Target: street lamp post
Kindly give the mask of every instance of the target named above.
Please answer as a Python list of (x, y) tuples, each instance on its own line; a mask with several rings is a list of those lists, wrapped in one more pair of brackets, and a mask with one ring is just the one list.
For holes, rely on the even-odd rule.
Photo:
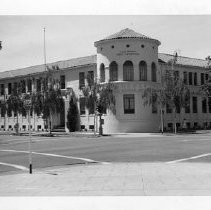
[(31, 121), (30, 110), (29, 108), (28, 114), (29, 128), (29, 173), (32, 174), (32, 156), (31, 143), (32, 143), (31, 140)]
[(29, 147), (28, 145), (29, 153), (29, 173), (32, 174), (32, 154), (31, 143), (32, 145), (31, 138), (31, 118), (30, 114), (31, 106), (31, 96), (28, 94), (26, 94), (24, 98), (24, 105), (28, 113), (28, 117), (29, 131)]

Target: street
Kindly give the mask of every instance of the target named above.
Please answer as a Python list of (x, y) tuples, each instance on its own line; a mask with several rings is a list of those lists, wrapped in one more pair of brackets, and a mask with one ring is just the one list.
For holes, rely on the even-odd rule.
[[(61, 136), (63, 137), (44, 137), (32, 136), (32, 155), (33, 169), (47, 168), (47, 167), (83, 164), (106, 164), (118, 162), (135, 162), (140, 163), (149, 162), (154, 163), (158, 162), (169, 163), (169, 164), (179, 162), (196, 162), (211, 163), (211, 133), (205, 134), (168, 135), (155, 135), (135, 137), (127, 136), (109, 136), (92, 138), (86, 137), (81, 138), (77, 137)], [(0, 136), (0, 175), (7, 173), (26, 171), (28, 170), (29, 160), (28, 144), (29, 140), (29, 136)]]

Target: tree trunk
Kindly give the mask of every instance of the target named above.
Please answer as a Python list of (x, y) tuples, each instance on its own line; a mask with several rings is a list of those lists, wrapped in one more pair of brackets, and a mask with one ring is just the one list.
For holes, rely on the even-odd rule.
[(50, 129), (49, 133), (52, 134), (52, 114), (50, 110), (49, 123), (49, 127)]
[(51, 120), (49, 115), (48, 123), (49, 121), (48, 125), (49, 123), (49, 134), (51, 134)]
[(176, 108), (173, 109), (174, 115), (174, 133), (176, 134), (177, 133), (176, 120)]
[(17, 125), (16, 134), (19, 134), (19, 120), (18, 122), (19, 115), (17, 111), (17, 119), (16, 123)]
[(99, 121), (99, 135), (103, 135), (102, 123), (101, 116), (102, 118), (102, 114), (98, 115), (100, 116)]
[(96, 136), (96, 103), (94, 101), (94, 136)]
[(161, 110), (161, 129), (162, 135), (164, 131), (163, 118), (163, 109), (161, 108), (160, 112)]
[(35, 111), (33, 111), (33, 115), (34, 127), (34, 132), (36, 130), (35, 125)]
[(181, 107), (180, 120), (180, 126), (183, 127), (183, 121), (185, 112), (185, 108), (183, 107)]
[(6, 131), (6, 121), (7, 111), (5, 111), (4, 120), (4, 131)]

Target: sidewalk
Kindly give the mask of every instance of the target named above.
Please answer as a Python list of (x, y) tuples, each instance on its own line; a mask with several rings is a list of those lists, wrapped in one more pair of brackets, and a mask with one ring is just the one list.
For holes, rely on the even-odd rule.
[(201, 163), (179, 163), (175, 164), (157, 163), (112, 163), (110, 164), (97, 164), (85, 165), (71, 166), (63, 168), (54, 168), (34, 170), (32, 175), (26, 172), (17, 174), (5, 175), (0, 175), (0, 196), (83, 196), (81, 195), (88, 196), (90, 195), (95, 196), (131, 196), (135, 195), (140, 196), (146, 196), (150, 195), (161, 196), (173, 195), (171, 196), (184, 195), (190, 196), (195, 195), (200, 196), (204, 195), (211, 196), (211, 164)]

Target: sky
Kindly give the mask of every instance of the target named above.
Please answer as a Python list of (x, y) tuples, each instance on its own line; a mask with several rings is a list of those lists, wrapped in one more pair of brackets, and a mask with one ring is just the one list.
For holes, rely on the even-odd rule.
[(159, 40), (161, 44), (159, 47), (159, 52), (173, 54), (176, 50), (180, 56), (184, 56), (203, 59), (211, 54), (211, 44), (210, 40), (211, 28), (211, 15), (149, 15), (126, 15), (122, 16), (109, 15), (99, 16), (95, 15), (55, 16), (42, 16), (38, 15), (30, 16), (20, 16), (14, 15), (8, 16), (0, 15), (0, 39), (2, 42), (2, 49), (0, 52), (0, 71), (11, 70), (44, 63), (43, 49), (44, 43), (44, 37), (43, 28), (46, 27), (46, 45), (47, 63), (51, 62), (96, 54), (96, 49), (94, 46), (94, 42), (119, 31), (125, 28), (129, 28), (143, 34)]

